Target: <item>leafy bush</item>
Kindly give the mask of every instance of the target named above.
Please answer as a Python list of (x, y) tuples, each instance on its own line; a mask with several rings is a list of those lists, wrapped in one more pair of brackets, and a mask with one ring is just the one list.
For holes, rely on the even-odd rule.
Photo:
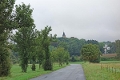
[(50, 59), (48, 59), (43, 62), (43, 67), (45, 71), (48, 70), (52, 70), (53, 68), (53, 66)]

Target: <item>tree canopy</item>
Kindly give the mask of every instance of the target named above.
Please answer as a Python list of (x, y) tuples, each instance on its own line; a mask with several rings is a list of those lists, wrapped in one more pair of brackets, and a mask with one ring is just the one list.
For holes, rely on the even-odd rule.
[(86, 44), (86, 46), (85, 44), (81, 50), (82, 59), (86, 61), (93, 62), (100, 62), (100, 55), (101, 53), (98, 46), (94, 44)]
[(14, 22), (12, 21), (14, 21), (12, 13), (15, 2), (15, 0), (1, 0), (0, 3), (0, 76), (8, 76), (10, 73), (11, 64), (10, 63), (10, 51), (9, 44), (8, 40), (10, 31), (14, 28), (13, 24)]

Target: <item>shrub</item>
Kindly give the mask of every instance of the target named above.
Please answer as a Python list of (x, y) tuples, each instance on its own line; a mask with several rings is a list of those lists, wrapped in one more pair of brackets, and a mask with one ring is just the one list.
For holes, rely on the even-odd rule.
[(52, 70), (53, 68), (53, 67), (52, 63), (50, 59), (48, 59), (43, 62), (43, 67), (45, 71), (48, 70)]

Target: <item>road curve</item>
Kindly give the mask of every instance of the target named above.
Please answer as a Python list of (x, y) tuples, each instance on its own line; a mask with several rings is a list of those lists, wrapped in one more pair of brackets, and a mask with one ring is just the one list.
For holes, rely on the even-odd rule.
[(35, 78), (29, 80), (85, 80), (85, 78), (83, 70), (81, 65), (79, 64), (71, 64), (71, 65), (61, 69), (48, 74), (43, 75)]

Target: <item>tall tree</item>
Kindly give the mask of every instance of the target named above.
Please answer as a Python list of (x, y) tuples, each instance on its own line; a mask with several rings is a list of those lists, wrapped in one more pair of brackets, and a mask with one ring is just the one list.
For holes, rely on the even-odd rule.
[(43, 66), (44, 70), (52, 70), (53, 66), (52, 68), (52, 65), (50, 57), (49, 46), (50, 46), (52, 35), (50, 38), (49, 33), (52, 29), (50, 28), (52, 27), (47, 27), (49, 26), (45, 27), (44, 31), (43, 29), (41, 33), (42, 35), (42, 46), (45, 53), (45, 60)]
[(8, 41), (8, 35), (11, 29), (12, 30), (14, 28), (13, 23), (13, 19), (14, 21), (12, 13), (14, 4), (15, 4), (15, 0), (0, 0), (0, 76), (8, 76), (10, 73), (10, 67), (11, 69), (10, 64), (10, 55), (9, 51), (10, 49), (9, 50), (7, 39)]
[(16, 18), (15, 18), (17, 25), (19, 28), (17, 30), (16, 34), (14, 35), (14, 39), (13, 39), (15, 43), (16, 41), (17, 45), (17, 46), (20, 58), (22, 71), (25, 72), (27, 71), (28, 61), (30, 57), (30, 53), (31, 54), (33, 50), (34, 40), (35, 36), (34, 35), (34, 27), (35, 29), (34, 21), (32, 17), (32, 13), (33, 11), (34, 10), (30, 9), (30, 5), (25, 5), (23, 2), (22, 5), (16, 5)]
[(44, 52), (42, 44), (44, 43), (42, 43), (43, 41), (42, 42), (43, 38), (42, 39), (43, 36), (41, 32), (42, 31), (37, 31), (36, 34), (37, 36), (35, 41), (36, 43), (36, 48), (37, 58), (39, 65), (39, 70), (40, 68), (40, 67), (42, 64), (44, 60), (45, 56), (45, 52)]

